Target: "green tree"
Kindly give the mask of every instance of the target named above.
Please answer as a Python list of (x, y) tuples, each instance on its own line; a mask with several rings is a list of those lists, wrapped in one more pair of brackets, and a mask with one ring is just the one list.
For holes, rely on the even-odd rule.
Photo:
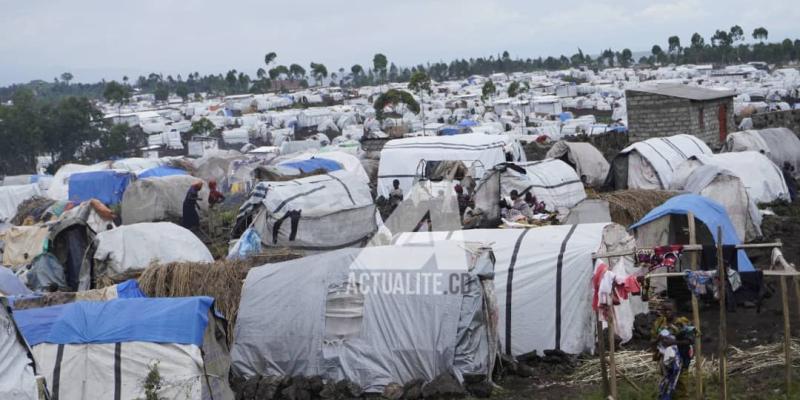
[(169, 95), (169, 91), (167, 86), (163, 84), (158, 86), (154, 92), (155, 101), (160, 102), (166, 102), (168, 99)]
[(514, 81), (509, 84), (508, 90), (507, 88), (507, 93), (509, 97), (514, 97), (518, 95), (520, 88), (520, 84), (516, 81)]
[(291, 64), (288, 70), (288, 75), (292, 77), (292, 79), (304, 79), (306, 75), (306, 71), (303, 67), (298, 64)]
[(740, 25), (735, 25), (730, 28), (729, 35), (731, 42), (733, 43), (744, 40), (744, 32)]
[(678, 36), (672, 36), (668, 38), (668, 50), (670, 54), (675, 55), (679, 55), (681, 50), (681, 46), (680, 39)]
[(630, 49), (626, 48), (621, 51), (620, 56), (620, 60), (619, 60), (622, 66), (627, 68), (628, 67), (634, 62), (632, 52)]
[(387, 57), (384, 54), (378, 53), (373, 56), (373, 67), (376, 72), (381, 78), (385, 80), (387, 71), (388, 61)]
[(185, 102), (188, 100), (189, 90), (187, 85), (183, 83), (181, 83), (177, 85), (176, 90), (176, 95), (182, 98), (183, 102)]
[(103, 92), (103, 96), (109, 103), (113, 104), (117, 104), (119, 106), (128, 102), (130, 98), (130, 92), (128, 87), (119, 83), (115, 81), (110, 81), (112, 82), (107, 83)]
[(44, 107), (41, 124), (46, 127), (46, 136), (43, 136), (43, 150), (52, 154), (54, 163), (57, 165), (84, 157), (94, 142), (98, 140), (104, 125), (103, 114), (86, 97), (68, 97), (63, 99), (56, 104)]
[(61, 74), (61, 80), (63, 81), (68, 85), (73, 78), (73, 74), (69, 72), (65, 72)]
[(417, 71), (412, 74), (410, 80), (408, 84), (409, 89), (416, 93), (431, 93), (431, 80), (429, 76), (423, 71)]
[(279, 65), (274, 68), (270, 69), (268, 72), (270, 79), (275, 80), (276, 80), (282, 75), (287, 76), (291, 75), (289, 70), (286, 66), (282, 65)]
[(321, 85), (324, 79), (328, 77), (328, 73), (327, 69), (323, 64), (311, 62), (310, 65), (310, 69), (316, 83), (319, 87)]
[(278, 55), (274, 52), (270, 52), (266, 54), (264, 58), (264, 62), (267, 67), (274, 62), (277, 56)]
[(754, 29), (752, 35), (753, 39), (763, 41), (768, 39), (768, 31), (764, 27), (761, 27)]
[(10, 106), (0, 106), (0, 175), (7, 175), (29, 173), (34, 172), (36, 165), (36, 156), (42, 151), (44, 134), (46, 130), (42, 118), (43, 114), (41, 105), (35, 99), (32, 91), (24, 88), (13, 93)]
[(216, 130), (216, 126), (208, 119), (202, 116), (199, 120), (192, 122), (191, 127), (189, 131), (192, 134), (200, 135), (204, 136), (208, 135)]
[(386, 106), (393, 105), (397, 105), (401, 103), (406, 104), (409, 110), (416, 114), (420, 112), (420, 108), (419, 104), (409, 92), (403, 90), (389, 89), (377, 97), (373, 106), (375, 110), (377, 119), (382, 120), (386, 117), (384, 110)]
[(493, 82), (494, 81), (488, 80), (484, 83), (484, 84), (482, 88), (482, 97), (484, 100), (494, 95), (497, 91), (496, 87)]
[(258, 68), (256, 74), (258, 78), (259, 79), (263, 79), (265, 78), (267, 74), (266, 71), (262, 68)]

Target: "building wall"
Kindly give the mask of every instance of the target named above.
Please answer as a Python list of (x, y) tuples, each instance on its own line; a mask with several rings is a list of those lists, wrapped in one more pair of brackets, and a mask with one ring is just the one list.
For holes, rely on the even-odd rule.
[(800, 110), (788, 110), (786, 111), (781, 111), (765, 113), (758, 113), (751, 116), (753, 123), (753, 129), (759, 129), (785, 127), (793, 131), (795, 134), (800, 135)]
[[(732, 98), (721, 99), (708, 101), (692, 101), (680, 98), (627, 90), (626, 95), (629, 134), (631, 143), (652, 138), (670, 136), (683, 133), (692, 134), (707, 143), (710, 147), (715, 148), (720, 147), (718, 109), (720, 104), (727, 104), (728, 134), (736, 130), (733, 119), (733, 105)], [(703, 123), (701, 124), (701, 114)]]

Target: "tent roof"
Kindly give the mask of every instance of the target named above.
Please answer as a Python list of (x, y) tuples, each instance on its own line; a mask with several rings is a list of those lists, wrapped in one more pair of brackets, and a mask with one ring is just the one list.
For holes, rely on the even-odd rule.
[[(685, 194), (673, 197), (660, 206), (652, 210), (639, 221), (632, 225), (629, 229), (635, 229), (668, 215), (685, 215), (690, 212), (707, 226), (713, 237), (717, 240), (717, 228), (722, 227), (722, 243), (728, 245), (736, 245), (742, 243), (724, 208), (718, 203), (703, 196), (692, 194)], [(738, 256), (739, 271), (754, 271), (754, 267), (744, 251), (739, 249)]]
[(214, 299), (207, 297), (187, 297), (185, 298), (136, 298), (118, 299), (102, 302), (78, 302), (49, 307), (15, 311), (14, 317), (27, 342), (32, 346), (42, 343), (63, 344), (81, 344), (126, 342), (139, 341), (157, 343), (172, 343), (202, 345), (204, 332), (208, 322), (208, 314)]
[(677, 97), (697, 101), (705, 101), (731, 97), (735, 97), (735, 92), (730, 90), (718, 90), (682, 84), (664, 83), (665, 84), (645, 85), (630, 90), (672, 97)]

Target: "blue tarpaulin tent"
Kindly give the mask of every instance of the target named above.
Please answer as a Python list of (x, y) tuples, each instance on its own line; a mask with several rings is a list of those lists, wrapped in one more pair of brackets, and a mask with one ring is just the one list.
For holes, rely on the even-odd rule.
[(304, 173), (308, 173), (319, 169), (323, 169), (329, 172), (342, 169), (342, 166), (338, 163), (332, 160), (321, 158), (312, 158), (307, 160), (286, 162), (279, 164), (279, 166), (293, 168), (297, 169)]
[(157, 167), (151, 168), (141, 171), (138, 175), (139, 178), (158, 177), (170, 176), (175, 175), (187, 175), (188, 173), (184, 170), (174, 167), (161, 166)]
[(444, 127), (439, 130), (438, 134), (442, 136), (447, 136), (456, 135), (461, 133), (461, 130), (457, 127), (447, 126), (449, 127)]
[(41, 343), (64, 344), (134, 342), (193, 344), (199, 346), (203, 345), (203, 335), (208, 322), (208, 312), (214, 300), (209, 297), (186, 297), (182, 298), (131, 298), (106, 301), (83, 301), (48, 307), (14, 311), (13, 316), (21, 332), (31, 347)]
[(459, 123), (458, 125), (462, 127), (473, 127), (478, 125), (479, 124), (475, 121), (467, 119), (462, 119)]
[(75, 173), (69, 177), (69, 200), (79, 202), (87, 201), (94, 198), (108, 205), (115, 205), (121, 202), (123, 194), (129, 183), (131, 178), (131, 173), (111, 170), (104, 170), (79, 173)]
[[(635, 229), (668, 215), (685, 215), (689, 212), (693, 213), (696, 219), (704, 223), (711, 233), (716, 242), (717, 234), (718, 227), (722, 227), (722, 243), (726, 245), (737, 245), (742, 243), (738, 237), (736, 231), (725, 210), (721, 205), (708, 198), (694, 194), (685, 194), (674, 197), (652, 210), (639, 221), (632, 225), (629, 229)], [(738, 254), (738, 270), (742, 272), (756, 271), (743, 249), (739, 249)]]

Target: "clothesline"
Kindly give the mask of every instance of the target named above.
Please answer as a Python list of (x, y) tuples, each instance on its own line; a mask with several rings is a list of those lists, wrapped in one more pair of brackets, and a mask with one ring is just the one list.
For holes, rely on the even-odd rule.
[[(631, 250), (627, 250), (605, 253), (593, 253), (592, 258), (595, 260), (601, 258), (618, 257), (623, 256), (634, 255), (637, 251), (646, 250), (652, 250), (658, 247), (638, 247)], [(776, 241), (778, 242), (751, 244), (745, 244), (735, 245), (735, 249), (773, 248), (777, 248), (782, 247), (782, 241)], [(702, 251), (704, 245), (694, 244), (695, 245), (689, 244), (685, 245), (682, 245), (682, 252), (697, 251)]]
[[(790, 271), (768, 270), (761, 271), (764, 276), (800, 276), (800, 272), (796, 271)], [(681, 277), (685, 276), (687, 271), (681, 272), (674, 272), (654, 273), (645, 275), (645, 278), (668, 277)]]

